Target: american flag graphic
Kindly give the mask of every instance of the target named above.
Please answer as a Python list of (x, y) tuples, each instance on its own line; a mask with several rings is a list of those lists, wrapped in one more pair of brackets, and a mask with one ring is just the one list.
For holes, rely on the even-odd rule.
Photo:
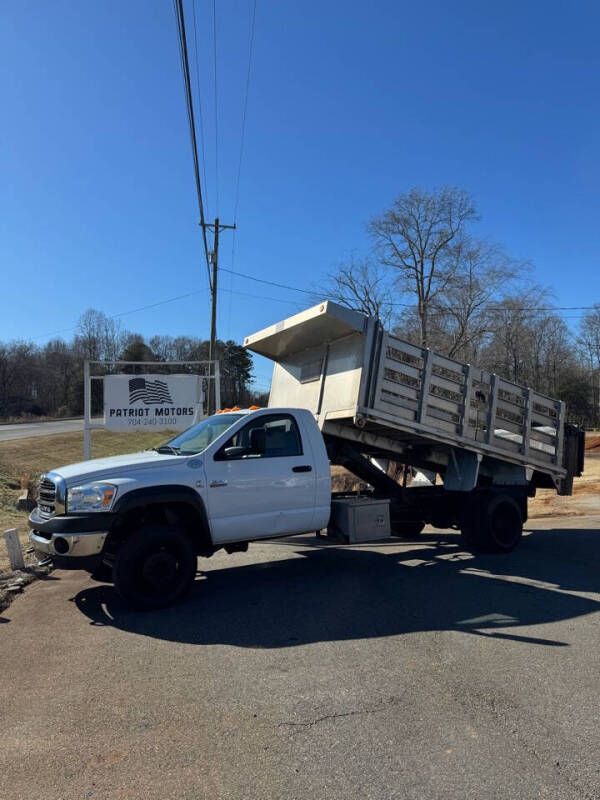
[(159, 380), (151, 381), (144, 378), (134, 378), (129, 380), (129, 404), (141, 401), (146, 404), (161, 404), (173, 402), (166, 382)]

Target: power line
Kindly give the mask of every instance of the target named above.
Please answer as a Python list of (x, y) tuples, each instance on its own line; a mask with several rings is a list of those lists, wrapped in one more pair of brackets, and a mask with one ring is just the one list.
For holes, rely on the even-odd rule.
[[(195, 290), (187, 293), (164, 299), (156, 302), (132, 309), (106, 316), (110, 319), (114, 319), (153, 308), (206, 292), (206, 288)], [(49, 333), (31, 337), (31, 341), (50, 337), (76, 330), (78, 326), (74, 326)]]
[[(207, 288), (203, 288), (161, 300), (135, 308), (113, 314), (107, 315), (110, 320), (154, 308), (206, 292)], [(257, 299), (279, 302), (297, 305), (295, 301), (282, 298), (277, 298), (253, 294), (230, 289), (219, 289), (219, 291)], [(38, 335), (29, 339), (33, 341), (58, 335), (76, 330), (78, 326), (74, 325), (69, 327)], [(526, 310), (596, 310), (597, 306), (581, 306), (579, 307), (535, 308)], [(314, 293), (294, 287), (289, 287), (260, 279), (254, 280), (263, 283), (310, 294)], [(566, 319), (583, 319), (583, 316), (567, 316)], [(232, 273), (242, 277), (253, 279), (253, 277), (239, 273)], [(233, 272), (224, 268), (218, 268), (223, 271)]]
[[(217, 63), (217, 33), (216, 0), (213, 0), (213, 42), (215, 134), (215, 187), (217, 214), (214, 224), (206, 224), (202, 195), (196, 133), (190, 76), (183, 4), (183, 0), (174, 0), (176, 15), (187, 110), (192, 148), (194, 171), (206, 262), (208, 274), (208, 282), (211, 292), (211, 329), (209, 351), (209, 361), (215, 352), (216, 335), (217, 295), (219, 232), (229, 228), (235, 229), (235, 225), (223, 225), (219, 223), (218, 212), (219, 201), (218, 176), (218, 98)], [(214, 234), (213, 249), (209, 254), (207, 239), (207, 229), (212, 229)], [(198, 56), (196, 46), (196, 59), (199, 90), (199, 79)], [(196, 22), (194, 9), (194, 23)]]
[(234, 222), (236, 221), (238, 208), (241, 170), (244, 148), (248, 101), (253, 53), (254, 36), (257, 4), (257, 0), (254, 0), (250, 31), (249, 53), (245, 89), (245, 94), (243, 106), (242, 123), (240, 149), (237, 174), (234, 209)]
[(229, 269), (224, 267), (219, 267), (220, 271), (226, 272), (238, 277), (245, 278), (260, 283), (306, 294), (313, 296), (318, 293), (318, 292), (295, 287), (263, 279), (258, 278), (254, 276)]
[(197, 95), (197, 101), (199, 114), (200, 134), (204, 188), (204, 194), (206, 198), (207, 205), (209, 206), (206, 171), (204, 132), (204, 128), (202, 108), (201, 97), (200, 82), (199, 63), (197, 37), (196, 4), (196, 0), (192, 0), (193, 23), (194, 29), (194, 42), (196, 69)]
[(200, 177), (196, 131), (191, 86), (184, 14), (182, 0), (174, 0), (177, 23), (178, 35), (187, 111), (193, 160), (194, 174), (200, 218), (209, 283), (211, 279), (210, 275), (209, 254), (206, 232), (206, 226)]
[[(234, 224), (237, 220), (239, 200), (241, 171), (244, 149), (247, 114), (250, 81), (253, 53), (254, 38), (257, 4), (257, 0), (254, 0), (250, 28), (250, 32), (249, 49), (242, 117), (242, 123), (238, 167), (236, 181), (234, 208)], [(234, 229), (232, 237), (231, 261), (232, 269), (235, 263), (235, 254), (236, 232)], [(230, 327), (232, 294), (230, 294), (228, 308), (228, 320), (227, 324), (229, 333)], [(230, 274), (229, 283), (230, 292), (232, 287), (233, 276)]]
[[(283, 303), (298, 307), (299, 302), (287, 299), (269, 296), (261, 295), (234, 290), (230, 288), (219, 288), (219, 293), (226, 293), (230, 295), (235, 295), (281, 303)], [(575, 315), (573, 316), (561, 314), (562, 319), (572, 319), (579, 320), (584, 318), (584, 315)], [(408, 306), (406, 307), (414, 308), (414, 306)], [(316, 293), (310, 292), (314, 295)], [(539, 311), (541, 309), (534, 309)]]
[(218, 94), (217, 71), (217, 30), (216, 7), (216, 0), (213, 0), (213, 38), (214, 72), (214, 105), (215, 127), (215, 182), (216, 204), (216, 211), (217, 217), (219, 212), (219, 175), (218, 142)]
[(237, 295), (251, 298), (256, 299), (266, 300), (274, 302), (286, 303), (297, 307), (299, 302), (286, 299), (280, 298), (271, 297), (249, 293), (231, 289), (232, 288), (221, 288), (217, 291), (227, 293), (231, 295)]
[[(539, 312), (543, 311), (547, 312), (562, 311), (581, 311), (598, 310), (600, 307), (597, 303), (596, 305), (560, 307), (558, 306), (544, 306), (540, 307), (536, 306), (510, 307), (505, 306), (489, 307), (485, 309), (486, 311), (503, 312), (511, 311), (518, 312)], [(230, 274), (256, 282), (288, 290), (302, 293), (313, 297), (319, 294), (319, 290), (309, 290), (259, 278), (255, 276), (229, 269), (221, 266), (219, 269)], [(404, 303), (396, 303), (385, 301), (381, 304), (389, 307), (406, 308), (414, 308), (416, 304)], [(449, 306), (431, 305), (430, 308), (434, 310), (449, 311), (462, 310)]]

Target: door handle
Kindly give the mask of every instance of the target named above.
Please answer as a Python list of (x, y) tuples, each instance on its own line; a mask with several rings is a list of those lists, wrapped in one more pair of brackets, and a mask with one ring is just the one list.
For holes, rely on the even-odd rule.
[(301, 466), (296, 466), (292, 468), (292, 471), (297, 473), (306, 472), (311, 472), (312, 470), (312, 466), (310, 465), (299, 465)]
[(210, 487), (223, 487), (228, 485), (228, 481), (226, 480), (215, 480), (210, 483)]

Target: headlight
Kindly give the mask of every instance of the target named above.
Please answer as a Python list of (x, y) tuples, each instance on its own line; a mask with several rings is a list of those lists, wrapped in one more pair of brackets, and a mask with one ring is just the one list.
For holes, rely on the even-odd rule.
[(67, 513), (83, 511), (88, 512), (98, 512), (109, 511), (113, 503), (117, 493), (117, 487), (106, 483), (97, 482), (69, 488), (67, 494)]

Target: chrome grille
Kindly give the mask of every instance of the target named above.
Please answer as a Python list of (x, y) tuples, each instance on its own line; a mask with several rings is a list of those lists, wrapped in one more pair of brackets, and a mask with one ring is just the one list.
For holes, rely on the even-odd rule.
[(41, 516), (50, 517), (54, 515), (56, 510), (56, 487), (53, 481), (49, 480), (46, 476), (42, 475), (40, 479), (38, 496), (37, 501), (39, 511)]

